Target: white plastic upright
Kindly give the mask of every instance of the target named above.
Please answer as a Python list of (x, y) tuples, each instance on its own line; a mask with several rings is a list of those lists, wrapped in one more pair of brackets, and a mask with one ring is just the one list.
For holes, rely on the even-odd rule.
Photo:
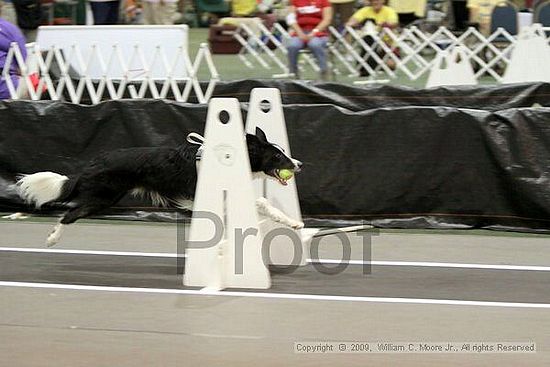
[[(248, 133), (254, 134), (256, 127), (261, 128), (265, 133), (269, 142), (276, 144), (282, 148), (288, 156), (292, 156), (287, 131), (280, 92), (278, 88), (254, 88), (251, 92), (246, 124), (246, 129)], [(296, 184), (296, 177), (288, 181), (288, 185), (284, 186), (274, 179), (256, 179), (254, 183), (257, 197), (265, 197), (275, 207), (281, 210), (288, 216), (296, 220), (302, 220)], [(293, 241), (287, 236), (283, 235), (275, 237), (270, 242), (270, 263), (277, 265), (305, 265), (308, 254), (309, 242), (311, 238), (310, 231), (299, 230), (295, 232), (302, 241), (302, 256), (298, 259), (294, 253)], [(278, 228), (285, 228), (279, 224), (272, 222), (262, 224), (264, 232)]]
[[(269, 288), (271, 283), (269, 273), (262, 259), (262, 239), (258, 232), (258, 217), (255, 204), (256, 196), (254, 191), (240, 108), (238, 100), (233, 98), (215, 98), (210, 101), (205, 131), (205, 140), (198, 179), (188, 244), (184, 280), (184, 285), (205, 287), (213, 289), (236, 288)], [(216, 228), (212, 220), (203, 218), (205, 212), (217, 217), (223, 228)], [(246, 236), (239, 247), (238, 234), (247, 231), (257, 234)], [(215, 237), (217, 233), (220, 241), (204, 247), (204, 242)], [(227, 112), (229, 121), (223, 118)]]
[(436, 57), (427, 80), (426, 88), (441, 86), (466, 85), (477, 85), (477, 81), (472, 67), (464, 46), (455, 46), (453, 49), (440, 52)]
[(510, 62), (505, 71), (503, 78), (502, 83), (546, 82), (550, 82), (550, 47), (546, 40), (544, 31), (541, 24), (535, 24), (530, 27), (526, 27), (522, 28), (511, 54)]

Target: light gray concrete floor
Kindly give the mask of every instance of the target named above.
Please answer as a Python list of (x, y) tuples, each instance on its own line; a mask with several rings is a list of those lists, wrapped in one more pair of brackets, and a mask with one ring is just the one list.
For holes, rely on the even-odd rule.
[[(550, 309), (502, 307), (408, 304), (256, 298), (113, 292), (80, 290), (24, 288), (0, 286), (0, 366), (18, 367), (43, 366), (286, 366), (550, 366)], [(383, 232), (372, 238), (372, 260), (416, 261), (550, 266), (550, 237), (494, 233), (474, 234), (467, 231), (449, 234), (436, 231), (405, 233), (393, 231)], [(175, 225), (127, 224), (104, 224), (97, 222), (70, 226), (56, 249), (67, 249), (174, 253), (178, 247)], [(533, 354), (295, 354), (293, 347), (297, 341), (420, 342), (536, 342), (538, 351)], [(19, 222), (0, 221), (0, 247), (17, 247), (40, 248), (53, 223)], [(321, 245), (321, 258), (338, 258), (341, 252), (334, 239), (326, 238)], [(352, 239), (353, 258), (363, 258), (360, 239)]]
[[(542, 265), (550, 266), (550, 236), (484, 231), (476, 231), (474, 236), (471, 231), (410, 231), (380, 231), (374, 230), (371, 236), (361, 236), (351, 233), (348, 237), (352, 245), (351, 259), (364, 259), (363, 243), (365, 237), (371, 244), (371, 252), (372, 260), (404, 261), (422, 261), (491, 264)], [(66, 249), (176, 253), (178, 249), (178, 231), (182, 230), (174, 224), (132, 223), (102, 224), (100, 220), (89, 223), (79, 223), (67, 227), (60, 242), (54, 249)], [(55, 222), (48, 223), (28, 221), (5, 221), (0, 221), (0, 247), (26, 247), (30, 248), (45, 247), (44, 243)], [(336, 236), (327, 236), (321, 240), (319, 247), (319, 258), (339, 259), (342, 255), (342, 246)]]

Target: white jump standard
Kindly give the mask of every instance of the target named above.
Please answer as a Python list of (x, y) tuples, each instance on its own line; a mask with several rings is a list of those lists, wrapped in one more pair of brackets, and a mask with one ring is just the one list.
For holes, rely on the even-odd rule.
[[(198, 179), (186, 257), (184, 285), (202, 287), (211, 290), (230, 288), (252, 288), (265, 289), (271, 286), (268, 263), (280, 265), (306, 265), (307, 245), (314, 233), (302, 234), (299, 230), (303, 227), (295, 184), (291, 179), (287, 185), (281, 185), (275, 180), (255, 174), (254, 182), (246, 149), (240, 107), (238, 100), (229, 98), (215, 98), (210, 101), (205, 132), (205, 140)], [(279, 91), (275, 89), (257, 88), (252, 93), (247, 125), (248, 132), (261, 125), (270, 140), (281, 147), (281, 152), (289, 154), (288, 142)], [(219, 218), (223, 225), (223, 234), (219, 234), (219, 226), (208, 218)], [(265, 112), (260, 108), (269, 103), (269, 110)]]

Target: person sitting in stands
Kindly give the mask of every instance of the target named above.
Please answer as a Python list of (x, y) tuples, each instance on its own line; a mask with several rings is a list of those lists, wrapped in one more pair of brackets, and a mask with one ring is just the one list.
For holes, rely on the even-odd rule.
[(491, 15), (495, 6), (503, 0), (468, 0), (466, 3), (469, 13), (469, 18), (470, 24), (476, 25), (479, 30), (483, 35), (488, 36), (490, 32)]
[(316, 58), (320, 71), (321, 80), (328, 80), (328, 71), (326, 51), (328, 39), (328, 34), (327, 29), (331, 23), (332, 19), (332, 9), (329, 0), (292, 0), (287, 19), (287, 23), (291, 30), (291, 37), (287, 44), (289, 63), (289, 71), (299, 78), (298, 63), (298, 59), (299, 51), (307, 46)]
[[(9, 51), (12, 42), (16, 42), (24, 59), (26, 59), (27, 54), (25, 38), (18, 27), (2, 18), (0, 18), (0, 68), (4, 70), (7, 55)], [(14, 87), (17, 91), (21, 88), (18, 88), (20, 79), (20, 72), (15, 58), (13, 58), (9, 67), (9, 74)], [(10, 99), (11, 97), (5, 78), (0, 74), (0, 99)]]
[(144, 24), (151, 25), (173, 25), (176, 20), (180, 17), (178, 10), (178, 4), (177, 0), (142, 0), (142, 7)]
[[(394, 28), (398, 26), (399, 22), (398, 15), (391, 7), (384, 5), (384, 0), (370, 0), (370, 6), (363, 7), (354, 13), (345, 26), (358, 27), (369, 21), (374, 23), (379, 29), (384, 28)], [(372, 35), (367, 34), (363, 39), (369, 46), (373, 45), (375, 41)], [(369, 56), (366, 60), (369, 66), (374, 69), (377, 65), (376, 60)], [(361, 68), (360, 71), (361, 76), (368, 76), (369, 72), (365, 68)], [(390, 58), (387, 61), (388, 66), (395, 67), (395, 63)], [(376, 52), (382, 58), (385, 52), (381, 49), (377, 49)], [(366, 50), (361, 50), (361, 57), (366, 54)]]
[(410, 24), (419, 19), (426, 17), (427, 0), (388, 0), (387, 5), (393, 9), (398, 14), (400, 26), (405, 27)]
[(231, 0), (231, 15), (234, 17), (252, 17), (256, 15), (258, 5), (256, 0)]
[(231, 0), (231, 18), (222, 18), (218, 24), (233, 24), (237, 25), (243, 23), (250, 27), (252, 31), (257, 31), (256, 26), (253, 20), (247, 22), (244, 18), (259, 18), (268, 29), (271, 28), (276, 19), (274, 15), (270, 13), (272, 4), (272, 0), (265, 0), (261, 2), (257, 2), (256, 0)]

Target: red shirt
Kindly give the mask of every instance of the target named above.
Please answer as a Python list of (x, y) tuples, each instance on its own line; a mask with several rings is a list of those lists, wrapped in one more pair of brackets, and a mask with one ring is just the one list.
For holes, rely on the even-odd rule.
[(296, 10), (296, 16), (297, 22), (300, 27), (304, 32), (308, 33), (313, 29), (321, 22), (323, 15), (323, 8), (330, 6), (329, 0), (292, 0), (292, 4)]

